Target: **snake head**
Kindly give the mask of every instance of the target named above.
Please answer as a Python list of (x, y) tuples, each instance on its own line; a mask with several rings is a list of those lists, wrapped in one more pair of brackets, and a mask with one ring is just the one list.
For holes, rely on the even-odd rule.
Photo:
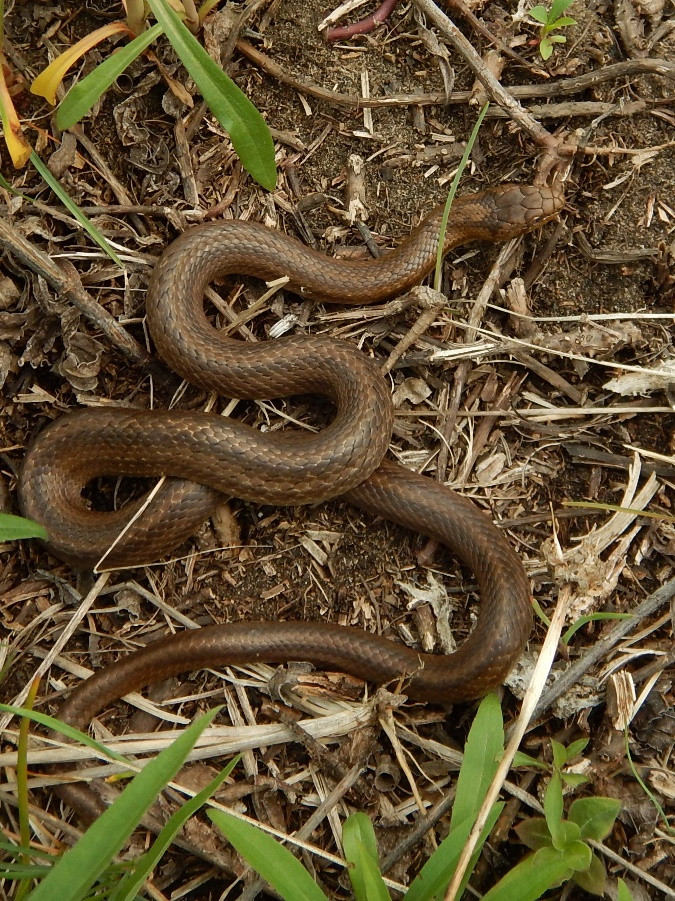
[(503, 241), (526, 233), (538, 228), (555, 217), (564, 208), (565, 200), (563, 192), (559, 186), (506, 184), (475, 195), (475, 201), (480, 203), (484, 220), (480, 226), (487, 230), (486, 238), (493, 241)]

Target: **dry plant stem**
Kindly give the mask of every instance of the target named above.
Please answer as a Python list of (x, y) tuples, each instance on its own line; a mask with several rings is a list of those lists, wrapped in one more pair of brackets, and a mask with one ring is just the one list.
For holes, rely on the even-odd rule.
[(459, 473), (458, 480), (461, 484), (466, 484), (478, 457), (487, 445), (490, 434), (502, 415), (508, 410), (509, 402), (517, 393), (525, 377), (519, 376), (514, 373), (491, 404), (489, 409), (495, 413), (480, 420), (474, 434), (470, 449), (463, 462)]
[[(616, 103), (587, 101), (552, 103), (548, 104), (534, 104), (528, 107), (529, 114), (538, 118), (549, 118), (558, 119), (568, 117), (583, 117), (604, 115), (619, 118), (634, 116), (661, 107), (666, 107), (671, 104), (675, 98), (669, 96), (663, 100), (653, 101), (635, 101), (628, 103)], [(585, 155), (600, 153), (611, 154), (615, 148), (608, 148), (587, 146), (576, 151)], [(507, 118), (508, 114), (502, 109), (495, 105), (487, 112), (486, 119), (498, 119)], [(618, 152), (624, 152), (622, 148), (618, 148)]]
[(474, 30), (478, 31), (484, 38), (496, 47), (505, 55), (516, 61), (530, 71), (537, 71), (536, 66), (534, 66), (522, 56), (513, 50), (503, 41), (491, 32), (475, 15), (468, 5), (462, 0), (447, 0), (447, 5), (452, 7), (465, 19), (470, 23)]
[(671, 899), (675, 899), (675, 892), (672, 887), (665, 884), (637, 866), (628, 860), (622, 857), (613, 850), (602, 843), (589, 838), (588, 842), (593, 849), (601, 853), (607, 858), (629, 872), (637, 878), (642, 880), (662, 892), (665, 897)]
[(467, 63), (475, 75), (483, 85), (490, 99), (506, 110), (511, 118), (538, 144), (552, 154), (558, 154), (560, 150), (560, 142), (527, 113), (523, 108), (492, 74), (475, 49), (454, 24), (439, 8), (432, 0), (414, 0), (417, 7), (431, 20)]
[(70, 274), (61, 268), (45, 253), (33, 245), (16, 229), (6, 220), (0, 218), (0, 245), (16, 258), (46, 280), (56, 292), (69, 300), (94, 326), (102, 331), (115, 347), (136, 363), (146, 366), (150, 363), (151, 359), (147, 351), (130, 336), (106, 310), (96, 303), (84, 289), (76, 273)]
[[(303, 93), (339, 108), (352, 108), (357, 109), (391, 107), (464, 105), (472, 98), (472, 91), (457, 91), (447, 95), (443, 93), (392, 95), (385, 97), (364, 98), (359, 96), (332, 91), (315, 84), (294, 77), (288, 73), (277, 63), (246, 40), (240, 38), (235, 46), (239, 52), (273, 78)], [(594, 72), (540, 85), (515, 86), (509, 89), (510, 97), (517, 99), (548, 98), (556, 96), (568, 96), (591, 89), (609, 80), (645, 73), (657, 74), (675, 80), (675, 63), (659, 59), (638, 59), (606, 67)], [(508, 113), (494, 107), (488, 111), (487, 117), (508, 115)], [(602, 110), (616, 108), (617, 104), (602, 104)], [(551, 107), (540, 107), (545, 111)]]
[(252, 0), (252, 2), (247, 3), (234, 18), (233, 25), (225, 43), (222, 47), (220, 53), (220, 62), (223, 69), (227, 71), (233, 53), (240, 35), (247, 23), (257, 14), (258, 10), (267, 5), (269, 0)]
[(653, 614), (665, 604), (669, 603), (675, 595), (675, 579), (672, 579), (649, 596), (633, 610), (631, 619), (619, 621), (611, 630), (607, 636), (593, 644), (584, 655), (561, 674), (542, 696), (533, 713), (533, 720), (541, 717), (554, 701), (562, 695), (573, 685), (577, 683), (581, 676), (607, 655), (619, 641), (635, 629), (643, 619)]
[[(129, 195), (124, 186), (115, 176), (104, 157), (100, 153), (94, 144), (86, 135), (81, 125), (75, 125), (68, 130), (73, 133), (81, 145), (85, 150), (110, 187), (120, 203), (128, 205), (133, 205), (133, 198)], [(141, 218), (134, 216), (133, 221), (141, 236), (147, 234), (147, 230), (145, 224)]]
[(197, 208), (200, 201), (190, 149), (190, 145), (186, 135), (186, 129), (183, 122), (180, 118), (176, 120), (174, 128), (174, 135), (176, 150), (176, 159), (183, 189), (183, 193), (185, 200), (190, 207)]
[(675, 662), (675, 648), (674, 648), (663, 657), (659, 657), (647, 665), (632, 673), (633, 681), (637, 685), (657, 674), (661, 674), (665, 669), (671, 667)]
[[(497, 258), (472, 307), (464, 337), (464, 344), (470, 344), (476, 340), (477, 332), (492, 294), (501, 280), (503, 270), (515, 246), (515, 242), (511, 241), (501, 247)], [(448, 459), (447, 445), (455, 428), (461, 398), (467, 378), (473, 364), (471, 360), (464, 360), (456, 367), (453, 378), (452, 392), (448, 409), (444, 416), (441, 430), (443, 439), (438, 458), (437, 477), (440, 482), (445, 482)]]
[[(42, 676), (50, 667), (55, 659), (79, 627), (81, 622), (106, 584), (109, 578), (109, 574), (102, 574), (91, 589), (73, 615), (68, 624), (38, 667), (23, 689), (11, 702), (13, 706), (21, 706), (28, 695), (31, 681)], [(13, 716), (7, 713), (0, 721), (0, 735)]]
[(538, 247), (536, 256), (531, 263), (523, 277), (523, 283), (526, 293), (537, 280), (547, 265), (555, 250), (566, 227), (565, 223), (561, 217), (556, 223), (555, 227), (548, 236), (547, 240), (543, 247)]
[[(595, 447), (575, 441), (565, 441), (561, 445), (572, 458), (587, 463), (600, 463), (604, 465), (623, 470), (628, 470), (633, 462), (633, 458), (617, 454), (600, 451)], [(675, 479), (675, 465), (654, 463), (645, 460), (642, 464), (642, 471), (648, 475), (654, 473), (662, 479)], [(559, 517), (562, 511), (558, 511), (555, 515)]]
[(409, 348), (420, 338), (433, 323), (446, 302), (443, 296), (439, 295), (442, 299), (436, 302), (431, 301), (431, 305), (424, 309), (405, 335), (397, 343), (380, 370), (385, 374), (389, 374), (398, 361)]
[(503, 784), (507, 777), (511, 764), (536, 708), (557, 651), (558, 644), (569, 606), (573, 598), (571, 587), (566, 585), (562, 588), (528, 688), (523, 699), (520, 713), (497, 771), (484, 800), (475, 823), (464, 847), (445, 897), (445, 901), (455, 901), (460, 885), (492, 806), (496, 801)]
[(547, 382), (555, 389), (559, 391), (570, 399), (576, 405), (581, 406), (583, 401), (583, 393), (570, 384), (558, 373), (528, 354), (519, 352), (513, 354), (514, 358), (525, 366), (541, 379)]
[(409, 853), (435, 824), (452, 808), (456, 794), (456, 784), (449, 789), (447, 794), (431, 809), (427, 815), (417, 820), (412, 829), (394, 849), (382, 862), (380, 869), (383, 875), (389, 871), (405, 854)]

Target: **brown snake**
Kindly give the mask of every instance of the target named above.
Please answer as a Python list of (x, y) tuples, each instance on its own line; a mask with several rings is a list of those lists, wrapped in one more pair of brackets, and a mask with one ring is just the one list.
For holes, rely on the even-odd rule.
[[(329, 397), (338, 411), (330, 425), (318, 434), (260, 431), (214, 414), (90, 408), (59, 419), (43, 430), (26, 456), (19, 488), (23, 513), (47, 527), (50, 549), (65, 561), (92, 566), (106, 552), (141, 501), (110, 514), (88, 510), (81, 489), (97, 475), (170, 476), (140, 521), (105, 559), (106, 567), (146, 562), (172, 549), (207, 518), (224, 494), (269, 504), (298, 504), (342, 496), (355, 506), (443, 542), (475, 573), (482, 599), (480, 618), (468, 640), (452, 656), (426, 654), (360, 630), (323, 623), (253, 622), (218, 625), (169, 636), (103, 669), (73, 691), (58, 713), (62, 719), (81, 728), (109, 702), (152, 682), (198, 668), (250, 662), (302, 660), (384, 684), (404, 677), (404, 692), (412, 698), (441, 703), (476, 698), (501, 683), (524, 647), (531, 624), (530, 590), (522, 562), (494, 524), (469, 501), (436, 482), (383, 459), (389, 441), (393, 415), (389, 390), (376, 365), (356, 348), (341, 341), (302, 335), (257, 344), (228, 339), (210, 325), (203, 308), (203, 291), (212, 278), (235, 273), (268, 279), (288, 275), (288, 288), (305, 297), (336, 303), (371, 304), (401, 293), (427, 276), (435, 261), (442, 208), (431, 213), (396, 250), (373, 262), (347, 262), (330, 259), (275, 231), (246, 221), (218, 222), (192, 228), (170, 245), (155, 268), (147, 302), (147, 317), (157, 349), (169, 366), (189, 380), (237, 398), (267, 399), (310, 392)], [(538, 227), (558, 214), (565, 200), (557, 188), (510, 185), (455, 200), (443, 250), (474, 240), (502, 241)]]

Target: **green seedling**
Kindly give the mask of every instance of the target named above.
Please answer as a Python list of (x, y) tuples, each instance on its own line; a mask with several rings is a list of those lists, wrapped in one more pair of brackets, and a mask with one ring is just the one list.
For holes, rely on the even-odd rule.
[(576, 24), (576, 20), (570, 17), (561, 15), (575, 0), (553, 0), (550, 9), (543, 5), (538, 5), (530, 10), (529, 15), (541, 24), (539, 43), (539, 49), (541, 57), (545, 61), (549, 59), (553, 51), (555, 43), (562, 44), (566, 42), (566, 37), (561, 34), (553, 34), (554, 31)]
[[(507, 874), (497, 887), (502, 893), (494, 890), (485, 895), (485, 901), (501, 901), (515, 896), (520, 899), (540, 897), (533, 892), (543, 887), (542, 879), (547, 879), (549, 888), (571, 881), (590, 894), (602, 896), (605, 890), (607, 875), (604, 863), (593, 851), (589, 842), (594, 841), (600, 842), (608, 835), (620, 810), (620, 801), (604, 797), (590, 797), (573, 800), (566, 819), (564, 815), (563, 787), (574, 789), (588, 780), (582, 775), (565, 771), (566, 765), (586, 748), (587, 740), (581, 739), (566, 747), (552, 740), (552, 763), (548, 764), (518, 752), (513, 765), (528, 765), (550, 770), (552, 774), (544, 798), (544, 817), (527, 818), (516, 827), (517, 836), (533, 852)], [(524, 885), (529, 882), (527, 895), (508, 894), (517, 884)]]

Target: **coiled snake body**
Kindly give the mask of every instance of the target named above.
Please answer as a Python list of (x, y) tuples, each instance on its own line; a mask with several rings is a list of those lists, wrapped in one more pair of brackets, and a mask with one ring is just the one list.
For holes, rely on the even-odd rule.
[[(427, 275), (435, 261), (441, 210), (434, 211), (396, 250), (375, 261), (357, 263), (331, 260), (274, 231), (248, 222), (221, 222), (195, 227), (172, 243), (156, 266), (148, 298), (147, 318), (159, 353), (183, 377), (233, 397), (265, 399), (310, 392), (327, 396), (337, 408), (333, 422), (319, 434), (258, 431), (214, 414), (90, 408), (57, 420), (42, 432), (26, 456), (20, 483), (22, 512), (46, 526), (52, 552), (71, 563), (92, 565), (107, 551), (134, 510), (99, 513), (88, 509), (80, 494), (85, 484), (98, 475), (169, 476), (144, 518), (106, 558), (106, 566), (145, 562), (160, 556), (196, 529), (225, 494), (263, 503), (297, 504), (340, 496), (362, 509), (444, 542), (474, 573), (483, 599), (479, 621), (464, 646), (450, 656), (425, 654), (360, 630), (321, 623), (263, 622), (218, 625), (167, 637), (100, 671), (72, 692), (58, 716), (80, 727), (111, 701), (157, 680), (201, 667), (258, 661), (304, 660), (383, 684), (404, 677), (404, 691), (412, 698), (441, 703), (478, 697), (500, 683), (524, 648), (531, 622), (530, 590), (521, 560), (491, 521), (467, 500), (438, 483), (383, 459), (389, 441), (393, 415), (389, 389), (375, 365), (361, 352), (347, 343), (308, 335), (252, 344), (226, 338), (209, 324), (203, 308), (203, 288), (214, 278), (231, 272), (269, 278), (288, 275), (290, 291), (335, 303), (373, 303), (401, 293)], [(564, 204), (559, 189), (511, 185), (457, 199), (453, 207), (443, 250), (471, 240), (501, 241), (531, 230), (554, 217)]]

